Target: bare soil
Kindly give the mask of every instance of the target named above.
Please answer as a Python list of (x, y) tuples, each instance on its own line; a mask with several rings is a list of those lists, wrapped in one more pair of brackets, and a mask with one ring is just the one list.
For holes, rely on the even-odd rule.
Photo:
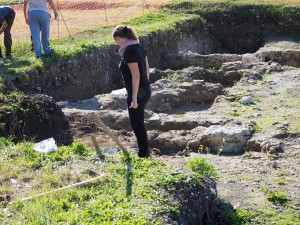
[[(266, 139), (270, 137), (269, 133), (275, 133), (275, 139), (281, 141), (283, 145), (283, 152), (278, 152), (271, 154), (267, 153), (250, 151), (242, 155), (227, 155), (201, 154), (193, 152), (188, 156), (180, 156), (180, 152), (175, 155), (158, 155), (154, 150), (152, 157), (161, 160), (175, 171), (179, 171), (186, 170), (186, 165), (191, 157), (205, 157), (213, 164), (219, 173), (220, 177), (217, 181), (217, 188), (219, 196), (230, 203), (235, 208), (248, 209), (252, 211), (259, 212), (269, 207), (274, 208), (280, 213), (284, 213), (284, 206), (280, 205), (273, 205), (267, 198), (267, 194), (271, 192), (282, 192), (287, 196), (288, 202), (293, 210), (299, 215), (300, 211), (300, 139), (299, 128), (300, 110), (298, 102), (300, 98), (299, 90), (300, 76), (300, 69), (293, 69), (281, 73), (271, 74), (255, 84), (251, 84), (239, 83), (233, 87), (228, 89), (227, 95), (245, 95), (249, 94), (260, 100), (254, 105), (239, 109), (243, 113), (238, 117), (229, 117), (229, 119), (239, 121), (244, 124), (250, 121), (256, 121), (263, 131), (257, 134)], [(90, 132), (95, 129), (95, 124), (91, 124), (91, 127), (82, 127), (82, 123), (78, 119), (78, 114), (73, 120), (69, 118), (74, 140), (81, 141), (92, 147)], [(222, 101), (214, 104), (211, 108), (207, 109), (207, 115), (224, 115), (233, 110), (235, 106), (229, 105), (228, 101)], [(122, 131), (114, 131), (116, 135), (124, 145), (131, 149), (135, 144), (135, 139), (132, 132)], [(99, 128), (95, 134), (101, 147), (114, 147), (115, 143), (104, 133)], [(274, 126), (275, 122), (281, 123), (285, 122), (289, 124), (288, 130), (283, 130), (279, 127)], [(83, 112), (82, 117), (90, 116)]]

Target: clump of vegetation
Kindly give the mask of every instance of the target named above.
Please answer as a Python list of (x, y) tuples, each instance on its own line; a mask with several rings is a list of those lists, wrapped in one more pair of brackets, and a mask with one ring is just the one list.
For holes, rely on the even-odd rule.
[(268, 195), (267, 193), (267, 199), (275, 204), (283, 204), (287, 202), (288, 200), (286, 196), (283, 192), (275, 192), (271, 191)]
[(176, 81), (180, 78), (179, 77), (178, 73), (174, 72), (174, 73), (163, 76), (162, 79), (174, 81)]
[(186, 116), (186, 114), (184, 113), (180, 114), (176, 114), (175, 113), (174, 118), (185, 118)]
[(256, 122), (252, 121), (250, 121), (249, 126), (251, 128), (252, 132), (257, 133), (258, 133), (262, 132), (262, 128), (258, 125), (257, 124)]
[(72, 145), (72, 147), (74, 151), (74, 153), (80, 156), (87, 156), (89, 153), (88, 149), (86, 147), (83, 143), (79, 142), (73, 142)]
[(220, 223), (222, 224), (235, 225), (246, 224), (247, 222), (251, 222), (251, 220), (253, 217), (253, 213), (246, 209), (234, 209), (232, 205), (229, 203), (220, 198), (218, 198), (218, 211), (220, 212), (218, 216), (218, 221), (222, 222)]
[(244, 153), (244, 157), (248, 157), (248, 158), (252, 156), (253, 155), (252, 151), (247, 151)]
[(215, 168), (209, 163), (207, 159), (203, 158), (192, 158), (188, 163), (187, 165), (190, 169), (198, 174), (203, 177), (209, 177), (218, 178), (218, 174)]
[(234, 111), (228, 113), (229, 116), (235, 116), (236, 117), (241, 115), (241, 111), (240, 111), (236, 109), (232, 110)]

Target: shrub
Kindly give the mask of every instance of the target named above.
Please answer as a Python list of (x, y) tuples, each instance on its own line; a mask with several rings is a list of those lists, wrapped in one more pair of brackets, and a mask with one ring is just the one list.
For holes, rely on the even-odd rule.
[(84, 144), (80, 142), (74, 142), (73, 141), (72, 146), (74, 153), (80, 156), (86, 156), (90, 153), (89, 152)]
[(276, 204), (276, 203), (283, 204), (288, 200), (286, 196), (283, 192), (272, 192), (272, 191), (267, 195), (267, 199), (272, 202)]
[(190, 168), (193, 171), (204, 177), (206, 176), (208, 177), (212, 177), (217, 178), (218, 176), (217, 172), (213, 166), (206, 160), (208, 159), (202, 158), (194, 158), (190, 160), (187, 165), (189, 169)]

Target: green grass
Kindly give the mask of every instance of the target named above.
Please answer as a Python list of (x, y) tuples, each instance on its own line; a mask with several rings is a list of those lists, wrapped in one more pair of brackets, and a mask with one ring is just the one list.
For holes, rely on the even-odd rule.
[(272, 191), (267, 194), (267, 199), (275, 204), (283, 204), (287, 202), (288, 200), (286, 196), (283, 192), (274, 192)]
[(0, 0), (0, 4), (3, 6), (8, 5), (10, 5), (17, 4), (25, 2), (21, 0)]
[(200, 176), (205, 177), (210, 177), (217, 178), (218, 176), (218, 174), (215, 168), (209, 163), (207, 159), (203, 158), (193, 158), (188, 162), (187, 166), (193, 171), (199, 174)]
[[(26, 79), (28, 72), (32, 70), (43, 70), (44, 66), (57, 62), (64, 58), (72, 58), (82, 52), (91, 53), (97, 49), (106, 48), (114, 45), (114, 41), (111, 35), (114, 26), (110, 26), (92, 30), (90, 30), (80, 33), (69, 38), (51, 41), (51, 45), (56, 52), (52, 57), (40, 59), (36, 59), (34, 55), (30, 50), (30, 43), (19, 44), (13, 45), (13, 53), (15, 60), (0, 67), (0, 86), (3, 85), (3, 80), (9, 76), (13, 76), (21, 80)], [(200, 17), (195, 15), (177, 14), (170, 14), (163, 11), (161, 12), (152, 13), (147, 15), (130, 21), (125, 24), (135, 27), (134, 28), (139, 37), (142, 38), (155, 33), (161, 33), (167, 30), (176, 32), (176, 26), (183, 23), (188, 20), (200, 20)]]
[[(175, 201), (170, 202), (167, 197), (177, 190), (178, 184), (182, 189), (182, 184), (202, 187), (202, 178), (198, 173), (190, 174), (174, 174), (160, 161), (148, 159), (142, 159), (135, 156), (116, 155), (112, 156), (107, 155), (105, 163), (100, 163), (95, 152), (79, 142), (75, 142), (70, 146), (60, 146), (56, 152), (48, 154), (39, 153), (34, 151), (32, 142), (22, 142), (15, 145), (9, 139), (0, 138), (0, 195), (5, 194), (15, 195), (14, 203), (9, 205), (5, 202), (1, 202), (0, 209), (7, 207), (8, 213), (0, 213), (0, 224), (81, 224), (135, 224), (139, 225), (146, 224), (162, 224), (161, 217), (176, 217), (180, 209), (179, 203)], [(105, 174), (104, 178), (94, 181), (85, 187), (72, 188), (38, 197), (27, 201), (22, 201), (17, 198), (27, 197), (74, 183), (89, 179), (92, 177), (83, 171), (90, 168), (94, 170), (96, 174)], [(11, 179), (17, 180), (21, 184), (25, 185), (20, 193), (11, 184)], [(126, 169), (125, 165), (132, 166), (132, 170)]]

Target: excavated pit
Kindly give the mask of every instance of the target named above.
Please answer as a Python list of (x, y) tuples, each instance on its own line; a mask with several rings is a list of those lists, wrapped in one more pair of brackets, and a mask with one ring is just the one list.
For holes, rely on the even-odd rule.
[[(206, 20), (190, 19), (184, 24), (177, 24), (176, 29), (153, 34), (141, 38), (141, 43), (148, 49), (149, 60), (153, 71), (150, 77), (152, 84), (161, 80), (177, 80), (179, 75), (185, 77), (181, 82), (191, 82), (196, 81), (199, 89), (208, 84), (212, 85), (219, 85), (219, 90), (203, 99), (197, 99), (197, 94), (186, 92), (191, 87), (176, 87), (183, 90), (191, 96), (195, 95), (195, 99), (176, 99), (171, 102), (161, 102), (161, 99), (167, 99), (181, 94), (185, 96), (183, 92), (174, 93), (171, 83), (170, 91), (162, 96), (152, 96), (156, 103), (150, 103), (154, 116), (149, 112), (148, 129), (161, 131), (186, 129), (191, 130), (200, 125), (206, 127), (213, 125), (224, 125), (227, 119), (219, 118), (209, 121), (207, 113), (219, 95), (223, 95), (226, 90), (234, 85), (244, 76), (262, 77), (261, 71), (269, 73), (271, 69), (260, 70), (259, 75), (250, 73), (252, 58), (257, 63), (277, 62), (283, 65), (300, 67), (300, 49), (299, 44), (300, 36), (296, 33), (300, 28), (298, 17), (273, 14), (264, 7), (250, 6), (235, 6), (235, 9), (221, 15), (214, 12), (198, 12)], [(90, 53), (83, 52), (75, 58), (63, 60), (46, 68), (42, 71), (30, 71), (28, 80), (24, 81), (14, 80), (14, 86), (28, 94), (45, 94), (51, 96), (55, 102), (64, 102), (70, 106), (81, 107), (81, 110), (98, 110), (102, 104), (102, 99), (95, 97), (122, 88), (121, 76), (118, 67), (119, 57), (116, 53), (117, 46), (109, 46)], [(114, 129), (128, 129), (128, 122), (116, 119), (107, 119), (107, 123)], [(183, 114), (187, 114), (188, 119), (179, 118), (169, 119), (163, 122), (158, 121), (156, 114), (160, 113), (160, 117), (165, 118), (165, 112), (174, 117)], [(83, 125), (82, 131), (93, 132), (93, 126)], [(28, 132), (28, 136), (45, 137), (39, 132), (35, 135), (33, 130)], [(191, 105), (184, 105), (183, 101), (189, 101)], [(11, 135), (11, 131), (6, 131), (5, 134)], [(113, 109), (120, 109), (118, 104)], [(50, 127), (54, 123), (49, 120)], [(90, 105), (82, 104), (87, 101)], [(69, 118), (72, 123), (74, 118)], [(187, 108), (188, 113), (183, 109)]]
[[(142, 44), (148, 49), (149, 59), (152, 68), (151, 79), (153, 94), (146, 111), (146, 122), (151, 147), (159, 154), (174, 155), (188, 155), (190, 150), (199, 152), (199, 146), (208, 147), (212, 152), (217, 153), (222, 145), (222, 153), (233, 154), (240, 154), (250, 149), (270, 151), (271, 147), (280, 151), (280, 145), (268, 147), (268, 143), (261, 144), (262, 140), (253, 139), (253, 124), (242, 124), (238, 121), (233, 121), (224, 116), (217, 115), (216, 110), (220, 102), (228, 101), (228, 105), (236, 96), (226, 95), (231, 88), (238, 84), (254, 84), (267, 73), (283, 71), (282, 66), (289, 66), (300, 67), (300, 58), (299, 35), (292, 32), (300, 30), (299, 18), (290, 18), (263, 13), (263, 9), (252, 6), (239, 8), (221, 16), (215, 13), (207, 13), (201, 14), (208, 23), (204, 24), (191, 20), (185, 24), (177, 25), (177, 31), (165, 31), (159, 34), (154, 34), (141, 38)], [(50, 96), (62, 106), (64, 115), (53, 106), (42, 113), (47, 116), (49, 112), (58, 111), (47, 118), (42, 130), (35, 129), (39, 124), (31, 124), (30, 115), (25, 116), (21, 113), (25, 121), (21, 124), (10, 126), (8, 121), (3, 135), (11, 135), (10, 127), (21, 137), (25, 134), (30, 138), (34, 136), (38, 139), (44, 139), (49, 133), (59, 135), (53, 121), (58, 121), (56, 114), (62, 118), (60, 125), (65, 124), (62, 130), (71, 129), (64, 133), (64, 137), (54, 137), (62, 143), (69, 143), (74, 139), (87, 141), (92, 133), (100, 134), (101, 130), (91, 121), (90, 114), (94, 111), (120, 137), (121, 141), (135, 148), (128, 120), (124, 90), (120, 90), (122, 86), (120, 73), (118, 67), (119, 58), (116, 54), (117, 47), (110, 46), (91, 53), (83, 53), (70, 60), (64, 60), (47, 68), (43, 72), (31, 71), (29, 80), (24, 83), (20, 81), (15, 81), (14, 85), (22, 91), (32, 94), (46, 94)], [(204, 223), (205, 212), (201, 217), (189, 224), (197, 225)], [(101, 142), (101, 146), (109, 145), (106, 137)], [(27, 129), (23, 129), (27, 123), (32, 125)], [(19, 117), (17, 112), (13, 117)], [(14, 122), (20, 119), (14, 118)]]

